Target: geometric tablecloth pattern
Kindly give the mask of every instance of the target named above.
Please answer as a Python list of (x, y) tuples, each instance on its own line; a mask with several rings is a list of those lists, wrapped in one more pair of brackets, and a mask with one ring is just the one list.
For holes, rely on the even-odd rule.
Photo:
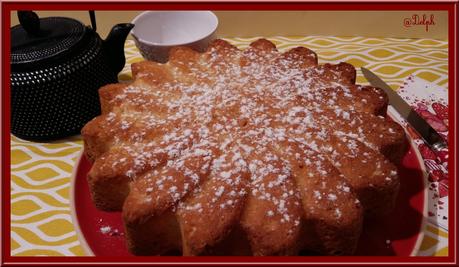
[[(82, 149), (82, 139), (78, 136), (49, 143), (39, 143), (24, 141), (11, 135), (11, 255), (21, 256), (84, 255), (71, 220), (69, 201), (71, 175)], [(386, 81), (393, 89), (397, 89), (410, 74), (447, 88), (448, 78), (448, 44), (447, 40), (349, 37), (329, 37), (319, 36), (297, 37), (275, 37), (267, 38), (276, 44), (279, 50), (283, 51), (296, 46), (304, 46), (313, 50), (318, 54), (320, 63), (336, 63), (344, 61), (353, 64), (358, 70), (357, 82), (363, 84), (367, 83), (359, 71), (361, 65), (373, 71)], [(433, 256), (447, 255), (448, 251), (447, 245), (448, 237), (447, 229), (443, 229), (433, 224), (426, 224), (425, 235), (418, 255)], [(142, 60), (133, 42), (128, 40), (125, 46), (127, 63), (119, 77), (121, 80), (130, 78), (130, 64)], [(242, 49), (259, 37), (251, 38), (227, 38), (226, 40)]]

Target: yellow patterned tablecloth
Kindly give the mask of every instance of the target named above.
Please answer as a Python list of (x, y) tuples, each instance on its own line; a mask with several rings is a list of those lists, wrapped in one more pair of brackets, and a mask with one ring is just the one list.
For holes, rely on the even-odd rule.
[[(69, 197), (71, 176), (77, 159), (82, 149), (82, 142), (80, 136), (51, 143), (36, 143), (24, 141), (12, 136), (11, 149), (11, 256), (38, 255), (83, 255), (84, 253), (80, 245), (70, 216)], [(422, 39), (369, 38), (359, 37), (330, 37), (310, 36), (308, 37), (273, 37), (268, 39), (274, 42), (281, 51), (300, 45), (310, 48), (318, 54), (320, 63), (337, 63), (343, 61), (353, 64), (357, 68), (364, 66), (374, 71), (396, 90), (408, 76), (412, 74), (441, 86), (447, 87), (448, 77), (448, 42), (444, 40)], [(432, 224), (427, 224), (424, 237), (418, 255), (447, 255), (448, 232)], [(129, 79), (130, 64), (142, 59), (132, 41), (126, 41), (126, 49), (127, 65), (120, 75), (120, 79)], [(258, 38), (231, 38), (227, 40), (242, 49)], [(366, 81), (358, 70), (358, 83), (366, 84)]]

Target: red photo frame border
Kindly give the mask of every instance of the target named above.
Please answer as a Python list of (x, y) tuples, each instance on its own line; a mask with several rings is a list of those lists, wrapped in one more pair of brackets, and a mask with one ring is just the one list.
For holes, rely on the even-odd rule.
[[(136, 264), (143, 265), (147, 264), (176, 265), (182, 264), (195, 265), (276, 265), (302, 265), (309, 264), (332, 265), (360, 265), (372, 263), (378, 265), (390, 265), (395, 263), (409, 265), (456, 264), (457, 260), (456, 248), (457, 240), (456, 232), (457, 222), (456, 194), (457, 190), (457, 147), (457, 105), (458, 99), (457, 72), (458, 67), (457, 51), (458, 37), (457, 30), (458, 1), (449, 1), (432, 3), (372, 2), (358, 2), (348, 3), (336, 2), (310, 3), (288, 2), (270, 2), (266, 3), (256, 2), (159, 2), (155, 3), (137, 2), (126, 3), (92, 2), (69, 2), (65, 3), (47, 2), (19, 2), (1, 2), (2, 14), (2, 90), (1, 94), (2, 126), (2, 146), (1, 159), (2, 163), (1, 202), (1, 265), (85, 265), (89, 263), (101, 265), (131, 265)], [(21, 10), (140, 10), (147, 9), (168, 10), (177, 9), (200, 10), (204, 9), (219, 10), (367, 10), (409, 10), (418, 11), (439, 10), (448, 12), (448, 56), (449, 120), (450, 124), (449, 135), (449, 169), (449, 223), (448, 256), (438, 257), (404, 257), (358, 256), (336, 257), (323, 256), (315, 257), (236, 257), (232, 256), (186, 257), (138, 257), (134, 258), (112, 257), (88, 257), (84, 256), (66, 257), (36, 257), (10, 256), (10, 220), (11, 216), (10, 209), (11, 172), (10, 161), (10, 86), (9, 82), (10, 70), (10, 11)]]

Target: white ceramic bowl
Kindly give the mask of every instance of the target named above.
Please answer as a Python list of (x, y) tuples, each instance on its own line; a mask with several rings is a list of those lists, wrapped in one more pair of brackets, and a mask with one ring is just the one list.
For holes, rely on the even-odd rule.
[(209, 43), (215, 38), (215, 34), (218, 24), (218, 20), (215, 14), (209, 11), (145, 11), (137, 16), (132, 22), (135, 26), (131, 33), (133, 35), (136, 45), (144, 58), (162, 63), (167, 62), (169, 50), (173, 47), (178, 46), (188, 46), (200, 52), (204, 52)]

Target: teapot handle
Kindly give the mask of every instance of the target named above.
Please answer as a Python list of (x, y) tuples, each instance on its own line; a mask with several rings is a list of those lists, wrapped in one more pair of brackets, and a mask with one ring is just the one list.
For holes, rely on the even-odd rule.
[(29, 11), (17, 11), (17, 15), (20, 23), (21, 25), (27, 33), (31, 35), (36, 36), (40, 34), (40, 20), (38, 16), (35, 12), (31, 11), (27, 10)]
[(91, 10), (89, 11), (91, 24), (93, 30), (96, 31), (97, 31), (97, 27), (96, 23), (95, 12), (94, 10)]

